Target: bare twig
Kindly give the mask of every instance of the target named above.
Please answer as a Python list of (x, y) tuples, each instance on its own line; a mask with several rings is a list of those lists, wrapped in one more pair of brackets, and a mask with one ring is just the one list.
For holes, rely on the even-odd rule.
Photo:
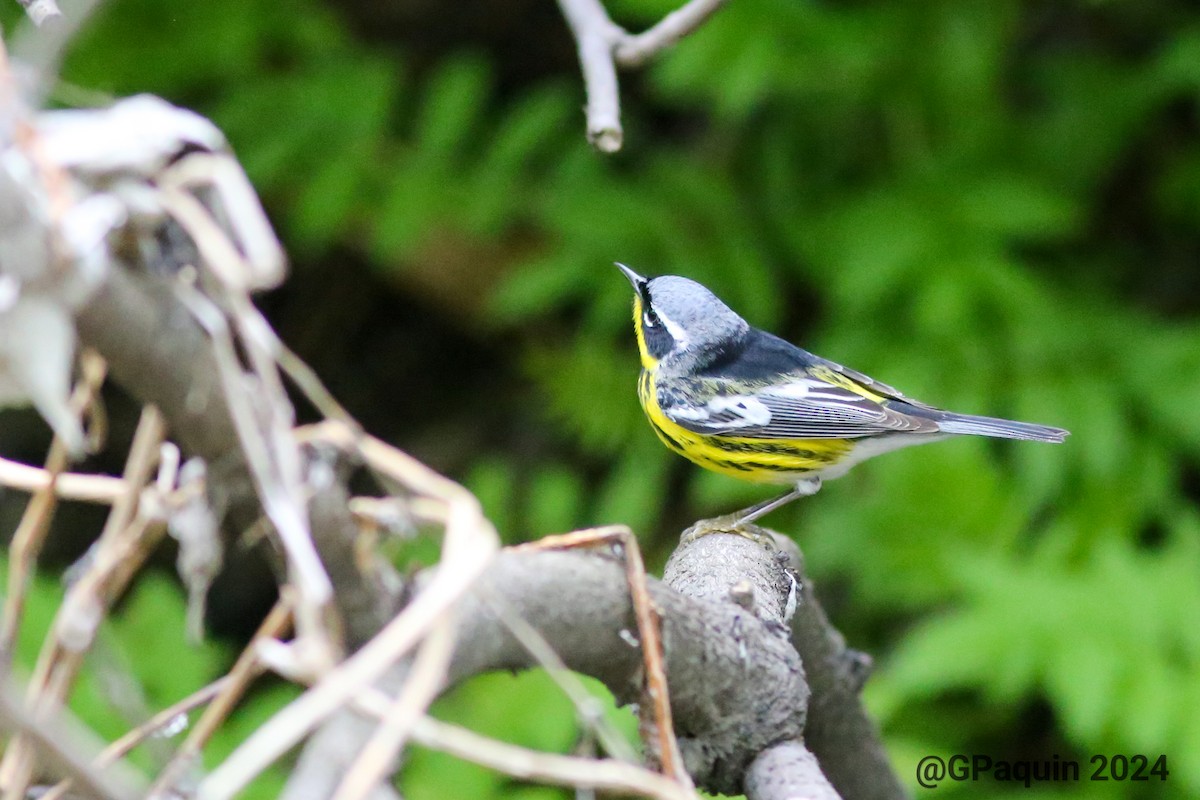
[(440, 571), (437, 577), (416, 600), (359, 651), (336, 667), (303, 695), (262, 725), (224, 762), (199, 785), (198, 796), (204, 800), (215, 800), (232, 797), (267, 766), (302, 739), (317, 725), (348, 701), (359, 688), (375, 681), (420, 640), (443, 612), (467, 591), (489, 560), (486, 553), (464, 570), (460, 563), (455, 570)]
[(653, 606), (647, 586), (645, 569), (635, 535), (627, 526), (615, 525), (599, 528), (582, 530), (559, 536), (553, 536), (513, 549), (520, 550), (560, 549), (594, 545), (602, 543), (615, 544), (621, 548), (645, 664), (645, 693), (652, 711), (653, 722), (658, 741), (658, 753), (664, 772), (686, 788), (692, 788), (692, 781), (684, 767), (675, 733), (663, 655), (659, 617)]
[(614, 53), (617, 63), (624, 68), (639, 67), (663, 50), (675, 44), (698, 28), (729, 0), (691, 0), (683, 6), (669, 13), (658, 23), (648, 30), (640, 34), (626, 34), (617, 46)]
[(338, 447), (356, 450), (370, 465), (412, 490), (434, 498), (445, 529), (440, 567), (425, 589), (396, 617), (357, 652), (328, 672), (319, 682), (261, 726), (233, 754), (200, 784), (196, 793), (205, 800), (231, 798), (250, 780), (346, 703), (363, 687), (372, 684), (437, 626), (444, 613), (463, 597), (484, 571), (498, 549), (498, 538), (473, 495), (402, 452), (372, 437), (358, 438), (349, 427), (333, 421), (301, 430), (300, 440), (323, 441)]
[(291, 624), (291, 611), (285, 599), (280, 599), (266, 617), (223, 681), (220, 691), (189, 732), (187, 737), (156, 779), (147, 796), (151, 798), (167, 794), (192, 765), (196, 763), (204, 746), (233, 710), (251, 683), (263, 670), (259, 654), (259, 645), (264, 641), (284, 635)]
[(611, 20), (601, 0), (559, 0), (559, 5), (576, 41), (587, 97), (586, 112), (588, 141), (599, 151), (609, 154), (618, 151), (623, 144), (623, 131), (620, 120), (620, 104), (617, 65), (626, 68), (640, 66), (698, 28), (728, 0), (693, 0), (669, 14), (657, 24), (642, 34), (632, 35)]
[(392, 770), (397, 756), (411, 734), (413, 727), (423, 716), (444, 685), (456, 638), (456, 622), (454, 610), (444, 612), (440, 622), (430, 633), (415, 658), (405, 684), (394, 701), (389, 703), (382, 717), (382, 722), (347, 773), (333, 796), (333, 800), (364, 800)]
[[(62, 437), (55, 435), (47, 457), (45, 469), (26, 468), (45, 480), (36, 490), (13, 537), (9, 550), (9, 576), (0, 631), (0, 660), (10, 664), (19, 630), (28, 583), (53, 517), (58, 498), (68, 483), (77, 489), (79, 484), (88, 483), (88, 488), (96, 488), (93, 482), (72, 477), (67, 481), (62, 474), (68, 463), (70, 449)], [(104, 359), (91, 350), (85, 350), (80, 357), (81, 378), (68, 402), (70, 410), (76, 416), (82, 415), (93, 402), (106, 374)], [(0, 484), (7, 484), (6, 477), (13, 477), (20, 466), (0, 458)], [(117, 487), (123, 487), (123, 481), (115, 480)]]
[(611, 759), (590, 759), (539, 752), (483, 736), (470, 730), (425, 716), (414, 725), (412, 739), (419, 744), (524, 780), (637, 795), (664, 800), (695, 800), (696, 795), (668, 778), (638, 765)]
[(359, 435), (363, 433), (361, 426), (324, 385), (315, 371), (280, 340), (275, 339), (276, 355), (280, 367), (318, 411), (327, 418), (342, 423)]
[[(0, 486), (11, 489), (35, 494), (44, 491), (52, 491), (60, 499), (106, 505), (110, 505), (126, 491), (124, 481), (114, 476), (65, 472), (55, 473), (52, 469), (35, 467), (13, 461), (0, 457)], [(10, 580), (9, 587), (14, 585)]]
[[(59, 608), (53, 625), (43, 645), (29, 688), (29, 700), (35, 716), (41, 718), (55, 712), (67, 698), (82, 662), (83, 655), (92, 644), (97, 626), (110, 605), (127, 584), (162, 534), (164, 526), (137, 514), (139, 490), (151, 480), (164, 431), (162, 417), (153, 406), (145, 407), (131, 446), (124, 473), (127, 492), (114, 503), (99, 540), (90, 566), (70, 589)], [(17, 736), (6, 751), (0, 768), (5, 784), (4, 800), (22, 800), (33, 770), (32, 754)]]
[[(223, 691), (231, 683), (232, 676), (226, 675), (159, 712), (142, 724), (128, 732), (104, 748), (94, 760), (95, 767), (103, 767), (109, 765), (130, 752), (143, 741), (171, 724), (180, 716), (202, 705), (209, 703)], [(65, 779), (41, 796), (37, 800), (61, 800), (72, 787), (72, 780)]]

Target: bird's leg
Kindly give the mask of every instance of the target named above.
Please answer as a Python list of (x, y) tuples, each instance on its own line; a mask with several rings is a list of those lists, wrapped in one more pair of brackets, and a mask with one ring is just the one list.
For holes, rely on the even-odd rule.
[(799, 480), (793, 489), (782, 495), (759, 503), (737, 512), (710, 520), (702, 521), (685, 531), (681, 539), (681, 543), (687, 543), (699, 537), (715, 533), (730, 533), (743, 536), (757, 542), (770, 549), (776, 547), (769, 535), (749, 532), (743, 528), (750, 523), (798, 498), (814, 494), (821, 488), (821, 477), (812, 476)]
[(820, 477), (813, 476), (799, 480), (792, 490), (776, 498), (756, 504), (738, 513), (732, 527), (737, 528), (758, 519), (796, 499), (814, 494), (821, 488), (822, 482)]

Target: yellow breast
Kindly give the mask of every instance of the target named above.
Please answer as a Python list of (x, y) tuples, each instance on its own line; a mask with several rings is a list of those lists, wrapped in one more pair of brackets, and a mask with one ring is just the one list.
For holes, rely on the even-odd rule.
[(854, 447), (853, 441), (837, 439), (767, 439), (705, 434), (688, 430), (669, 419), (659, 407), (655, 385), (655, 371), (643, 370), (639, 378), (638, 393), (640, 402), (655, 433), (669, 448), (704, 468), (751, 482), (785, 484), (792, 483), (799, 477), (831, 467), (844, 458)]

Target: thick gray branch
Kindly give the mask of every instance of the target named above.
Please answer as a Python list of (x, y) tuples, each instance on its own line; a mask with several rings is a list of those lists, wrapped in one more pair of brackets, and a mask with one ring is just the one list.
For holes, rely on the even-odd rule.
[[(709, 534), (696, 539), (693, 532), (709, 523), (702, 521), (687, 531), (666, 565), (664, 578), (669, 585), (688, 596), (735, 603), (749, 610), (773, 630), (785, 632), (800, 599), (802, 577), (798, 570), (799, 562), (791, 558), (788, 551), (775, 548), (783, 538), (756, 527), (750, 534), (758, 539), (731, 534)], [(787, 800), (798, 796), (818, 800), (836, 800), (839, 796), (823, 773), (816, 759), (796, 737), (771, 743), (758, 753), (744, 773), (742, 790), (750, 800)], [(805, 717), (810, 700), (806, 695), (800, 714)]]
[(840, 796), (829, 783), (815, 757), (801, 742), (789, 741), (767, 748), (754, 760), (747, 771), (745, 781), (745, 793), (750, 800), (829, 800), (837, 800)]
[[(848, 648), (842, 636), (830, 623), (815, 596), (811, 582), (803, 580), (800, 602), (790, 624), (792, 641), (803, 658), (812, 692), (805, 741), (820, 762), (823, 771), (845, 800), (900, 800), (908, 795), (891, 766), (877, 728), (861, 703), (859, 693), (870, 671), (870, 657)], [(791, 554), (793, 568), (802, 573), (802, 562), (798, 548), (787, 537), (777, 536), (778, 543)]]
[[(799, 658), (784, 635), (734, 603), (687, 597), (656, 581), (650, 582), (651, 596), (661, 615), (667, 671), (676, 726), (686, 766), (699, 786), (722, 793), (740, 793), (742, 776), (749, 762), (770, 744), (800, 737), (808, 692)], [(511, 552), (502, 554), (462, 611), (461, 644), (452, 664), (451, 682), (489, 670), (535, 666), (534, 661), (495, 615), (485, 599), (494, 592), (541, 633), (570, 668), (602, 680), (622, 702), (636, 700), (641, 686), (641, 653), (620, 635), (636, 630), (623, 569), (617, 562), (594, 554), (571, 552)]]

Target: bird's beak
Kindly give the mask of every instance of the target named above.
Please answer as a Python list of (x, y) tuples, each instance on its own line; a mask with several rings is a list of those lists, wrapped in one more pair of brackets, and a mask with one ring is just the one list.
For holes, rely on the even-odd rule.
[(618, 262), (614, 262), (616, 267), (620, 270), (630, 282), (634, 289), (640, 293), (642, 289), (647, 283), (647, 279), (641, 276), (625, 265)]

